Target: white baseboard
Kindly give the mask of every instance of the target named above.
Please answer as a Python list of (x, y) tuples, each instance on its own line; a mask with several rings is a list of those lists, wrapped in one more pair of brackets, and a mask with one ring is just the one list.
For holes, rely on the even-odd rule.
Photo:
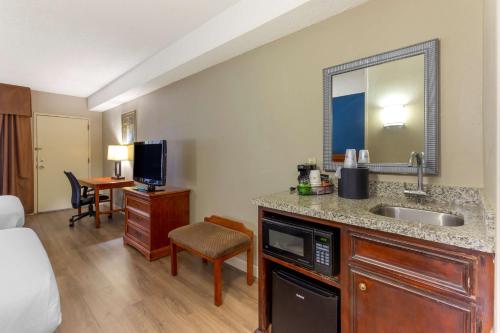
[[(247, 265), (246, 260), (243, 259), (239, 257), (234, 257), (224, 261), (227, 263), (232, 266), (241, 271), (246, 272), (246, 267)], [(256, 277), (258, 277), (258, 265), (254, 265), (253, 268), (253, 275)]]

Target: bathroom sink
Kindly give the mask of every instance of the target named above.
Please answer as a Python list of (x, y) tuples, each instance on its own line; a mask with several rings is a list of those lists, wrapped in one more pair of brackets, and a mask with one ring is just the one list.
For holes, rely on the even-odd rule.
[(411, 222), (442, 226), (447, 226), (451, 227), (464, 225), (464, 218), (457, 215), (425, 210), (393, 206), (378, 206), (370, 210), (372, 213), (383, 216), (405, 220)]

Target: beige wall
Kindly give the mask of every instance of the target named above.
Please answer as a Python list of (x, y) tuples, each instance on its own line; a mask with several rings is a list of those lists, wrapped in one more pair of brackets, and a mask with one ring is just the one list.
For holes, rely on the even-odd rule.
[[(484, 187), (486, 198), (490, 203), (492, 207), (496, 207), (497, 215), (500, 210), (500, 201), (498, 195), (500, 185), (498, 181), (499, 165), (499, 157), (498, 152), (499, 142), (498, 131), (500, 131), (500, 121), (499, 117), (500, 107), (498, 96), (500, 92), (500, 73), (498, 65), (499, 43), (500, 36), (498, 22), (500, 14), (500, 8), (495, 0), (485, 0), (484, 4), (484, 48), (483, 69), (484, 73), (483, 82), (484, 89), (483, 98), (484, 148)], [(494, 297), (495, 301), (495, 324), (498, 332), (498, 328), (500, 321), (500, 265), (495, 265), (495, 293)], [(500, 228), (496, 228), (496, 253), (500, 253)]]
[[(441, 175), (425, 180), (435, 183), (455, 185), (483, 186), (482, 89), (482, 2), (466, 0), (375, 0), (323, 22), (225, 62), (107, 112), (103, 116), (103, 146), (119, 142), (120, 132), (120, 114), (134, 109), (138, 111), (138, 139), (168, 139), (168, 183), (192, 188), (191, 221), (200, 221), (205, 215), (218, 214), (243, 221), (256, 228), (257, 208), (251, 204), (251, 199), (257, 196), (287, 189), (296, 183), (296, 164), (312, 156), (322, 158), (322, 68), (435, 38), (441, 40)], [(416, 181), (416, 177), (385, 175), (378, 178)], [(112, 164), (105, 161), (105, 173), (112, 173)]]
[(485, 194), (492, 205), (494, 205), (496, 200), (497, 178), (497, 131), (498, 87), (497, 83), (498, 75), (497, 53), (498, 43), (497, 38), (498, 38), (496, 25), (498, 18), (496, 17), (497, 9), (497, 5), (495, 0), (486, 0), (484, 11), (484, 52), (483, 63), (484, 73), (483, 82), (484, 90), (483, 99), (484, 145), (484, 182)]
[(91, 176), (102, 176), (103, 157), (102, 148), (102, 114), (97, 112), (92, 112), (88, 111), (86, 98), (82, 98), (36, 91), (32, 91), (32, 107), (33, 113), (53, 114), (82, 117), (90, 119), (91, 149)]

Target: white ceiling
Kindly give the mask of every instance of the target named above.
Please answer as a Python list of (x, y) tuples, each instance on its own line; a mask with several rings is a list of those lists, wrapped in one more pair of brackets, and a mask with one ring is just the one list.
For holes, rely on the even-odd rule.
[(31, 89), (88, 98), (89, 110), (104, 111), (153, 91), (204, 69), (316, 23), (362, 3), (368, 0), (0, 0), (0, 82), (31, 87)]
[(363, 3), (368, 0), (240, 0), (235, 4), (138, 65), (125, 73), (88, 97), (88, 106), (91, 111), (104, 111), (144, 95), (176, 81), (260, 46), (297, 31)]
[(26, 86), (36, 90), (86, 97), (199, 26), (237, 2), (239, 0), (0, 0), (0, 39), (2, 47), (0, 53), (0, 82)]

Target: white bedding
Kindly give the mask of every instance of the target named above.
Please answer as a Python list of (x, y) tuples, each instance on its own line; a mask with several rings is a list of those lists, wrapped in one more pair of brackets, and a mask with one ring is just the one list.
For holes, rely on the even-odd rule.
[(12, 229), (0, 230), (0, 332), (27, 333), (34, 333), (41, 332), (45, 333), (54, 332), (61, 322), (61, 315), (59, 294), (54, 274), (46, 252), (37, 236), (31, 229), (23, 228), (16, 228)]
[(24, 210), (20, 200), (15, 196), (5, 195), (0, 197), (0, 229), (6, 229), (11, 228), (22, 227), (25, 221), (24, 216)]

